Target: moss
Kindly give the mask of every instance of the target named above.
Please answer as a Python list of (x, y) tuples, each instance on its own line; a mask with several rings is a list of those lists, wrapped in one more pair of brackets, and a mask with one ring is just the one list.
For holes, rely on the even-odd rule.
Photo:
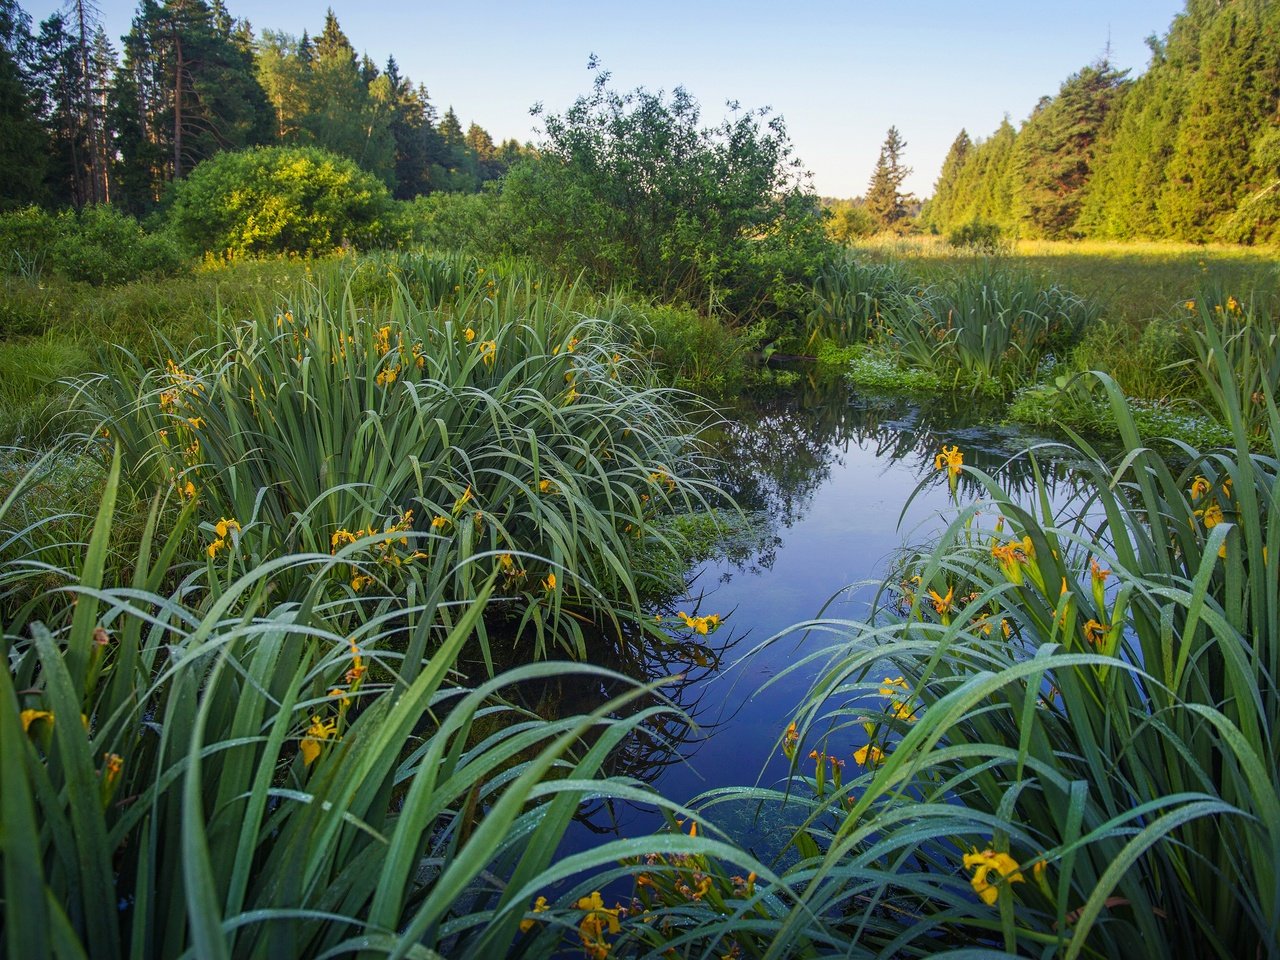
[(934, 392), (943, 390), (945, 386), (939, 377), (931, 372), (917, 369), (905, 368), (892, 354), (870, 347), (860, 347), (849, 362), (845, 376), (853, 385), (866, 389), (895, 392)]
[[(1006, 412), (1007, 421), (1043, 428), (1067, 427), (1079, 433), (1114, 439), (1121, 435), (1109, 402), (1105, 397), (1085, 390), (1067, 390), (1051, 384), (1037, 384), (1018, 393)], [(1153, 442), (1164, 440), (1181, 441), (1198, 449), (1231, 445), (1233, 441), (1229, 431), (1191, 402), (1175, 400), (1148, 400), (1129, 398), (1128, 404), (1135, 423), (1143, 437)]]

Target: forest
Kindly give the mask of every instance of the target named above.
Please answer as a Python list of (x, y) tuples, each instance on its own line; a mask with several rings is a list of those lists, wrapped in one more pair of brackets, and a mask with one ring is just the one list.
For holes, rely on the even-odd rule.
[(1273, 244), (1280, 239), (1280, 128), (1277, 124), (1277, 92), (1280, 88), (1280, 8), (1264, 0), (1245, 3), (1192, 0), (1163, 36), (1150, 36), (1151, 61), (1137, 79), (1101, 60), (1070, 76), (1017, 127), (1007, 117), (997, 130), (981, 139), (961, 130), (950, 149), (922, 217), (929, 229), (946, 233), (975, 222), (994, 225), (1015, 236), (1036, 239), (1162, 240)]

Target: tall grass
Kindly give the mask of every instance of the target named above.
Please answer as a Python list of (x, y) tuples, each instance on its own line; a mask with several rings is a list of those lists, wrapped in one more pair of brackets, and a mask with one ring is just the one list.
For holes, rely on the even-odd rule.
[[(515, 669), (475, 689), (459, 688), (451, 673), (461, 649), (474, 634), (495, 584), (490, 576), (471, 601), (444, 610), (436, 600), (402, 603), (398, 613), (436, 635), (429, 658), (412, 657), (383, 621), (346, 634), (331, 629), (341, 618), (321, 588), (324, 569), (340, 563), (326, 553), (280, 557), (237, 576), (215, 592), (197, 570), (173, 593), (157, 592), (197, 516), (191, 505), (165, 530), (155, 510), (129, 585), (103, 582), (120, 472), (114, 463), (82, 567), (51, 601), (49, 620), (4, 625), (5, 670), (0, 671), (0, 822), (6, 955), (16, 957), (496, 956), (518, 949), (544, 956), (584, 914), (575, 908), (579, 876), (609, 870), (637, 848), (622, 841), (557, 862), (554, 852), (575, 810), (586, 797), (644, 800), (677, 816), (689, 813), (630, 780), (604, 777), (600, 766), (637, 725), (678, 712), (658, 702), (624, 720), (614, 718), (646, 689), (613, 673), (574, 664), (537, 664)], [(500, 695), (518, 684), (576, 673), (623, 685), (623, 693), (591, 714), (548, 721), (510, 706)], [(292, 566), (316, 571), (315, 587), (292, 603), (274, 603), (273, 578)], [(676, 852), (738, 856), (724, 843), (680, 836), (664, 844)], [(552, 901), (527, 934), (520, 922), (538, 894)], [(13, 503), (0, 505), (0, 524)]]
[(813, 289), (815, 308), (810, 322), (811, 339), (824, 338), (843, 345), (871, 342), (876, 352), (947, 384), (1003, 394), (1032, 379), (1045, 356), (1064, 353), (1098, 317), (1097, 307), (1054, 284), (1045, 284), (1032, 275), (992, 259), (979, 260), (933, 284), (892, 264), (861, 263), (852, 258), (821, 271)]
[(920, 284), (894, 263), (874, 263), (848, 255), (831, 258), (818, 269), (811, 288), (812, 307), (807, 318), (807, 333), (810, 346), (824, 339), (845, 345), (864, 342), (875, 334), (891, 304)]
[[(693, 425), (676, 406), (674, 391), (657, 385), (647, 366), (616, 338), (613, 324), (577, 314), (572, 284), (547, 292), (519, 273), (496, 282), (481, 266), (467, 276), (422, 260), (414, 283), (429, 306), (421, 306), (398, 281), (387, 300), (363, 310), (340, 288), (314, 287), (279, 313), (263, 311), (244, 323), (222, 327), (216, 345), (152, 369), (126, 353), (119, 369), (86, 383), (83, 394), (105, 433), (121, 443), (130, 473), (196, 502), (209, 567), (230, 576), (289, 553), (335, 553), (345, 560), (329, 574), (334, 592), (386, 599), (404, 594), (409, 571), (420, 569), (452, 599), (471, 599), (489, 571), (498, 571), (511, 631), (532, 636), (534, 655), (545, 656), (553, 636), (581, 659), (588, 653), (580, 622), (614, 623), (619, 615), (650, 625), (629, 559), (640, 542), (665, 540), (651, 522), (662, 511), (705, 502)], [(310, 577), (279, 574), (276, 589), (307, 590)], [(486, 631), (481, 633), (488, 667), (494, 669)]]
[[(964, 506), (936, 547), (886, 583), (869, 622), (819, 622), (801, 627), (842, 638), (791, 669), (824, 668), (784, 746), (796, 760), (795, 798), (808, 820), (793, 841), (802, 861), (784, 875), (799, 900), (744, 936), (760, 956), (785, 956), (794, 944), (826, 941), (848, 955), (922, 956), (946, 949), (1000, 950), (1045, 956), (1258, 957), (1280, 953), (1280, 756), (1280, 597), (1276, 564), (1280, 541), (1280, 421), (1271, 384), (1261, 383), (1267, 449), (1253, 453), (1234, 371), (1219, 348), (1211, 372), (1232, 416), (1235, 447), (1205, 452), (1185, 447), (1174, 462), (1143, 445), (1119, 389), (1103, 377), (1127, 453), (1110, 464), (1077, 438), (1090, 480), (1087, 497), (1055, 507), (1043, 482), (1029, 501), (1015, 502), (990, 476), (969, 466), (960, 468), (985, 486), (989, 500)], [(788, 800), (783, 793), (727, 789), (695, 803), (710, 811), (724, 802)], [(856, 771), (833, 783), (830, 757), (842, 758)]]

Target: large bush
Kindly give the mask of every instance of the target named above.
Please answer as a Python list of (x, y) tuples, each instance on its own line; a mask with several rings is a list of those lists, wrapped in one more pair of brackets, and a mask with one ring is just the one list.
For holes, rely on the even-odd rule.
[(543, 116), (546, 137), (537, 156), (513, 168), (505, 180), (503, 198), (514, 246), (557, 268), (585, 271), (596, 282), (627, 284), (651, 295), (703, 305), (722, 305), (736, 316), (791, 310), (798, 300), (798, 283), (825, 242), (817, 201), (807, 190), (781, 120), (764, 110), (740, 111), (712, 128), (703, 126), (698, 102), (680, 87), (669, 96), (640, 89), (623, 95), (608, 88), (608, 73), (599, 74), (590, 95), (579, 98), (564, 114)]
[(246, 151), (221, 153), (199, 164), (186, 179), (175, 183), (171, 224), (182, 239), (197, 250), (231, 257), (286, 253), (317, 255), (348, 246), (363, 248), (386, 242), (391, 231), (393, 203), (384, 183), (349, 160), (316, 148), (266, 147)]
[(147, 233), (135, 219), (108, 206), (90, 206), (78, 212), (68, 210), (55, 213), (32, 207), (0, 216), (0, 268), (35, 279), (47, 270), (71, 280), (99, 284), (109, 284), (172, 274), (181, 266), (182, 258), (175, 244), (165, 235)]

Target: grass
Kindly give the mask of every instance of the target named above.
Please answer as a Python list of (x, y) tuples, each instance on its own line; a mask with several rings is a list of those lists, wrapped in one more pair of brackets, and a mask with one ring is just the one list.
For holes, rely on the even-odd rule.
[[(1209, 244), (1069, 242), (1063, 241), (1018, 241), (1012, 245), (1009, 261), (1045, 282), (1058, 284), (1099, 305), (1104, 321), (1141, 325), (1169, 305), (1189, 296), (1190, 292), (1210, 279), (1241, 295), (1257, 288), (1273, 286), (1279, 279), (1274, 249)], [(942, 237), (909, 237), (864, 241), (854, 248), (880, 260), (901, 261), (930, 280), (962, 269), (976, 257), (973, 253), (950, 247)]]
[[(190, 507), (166, 530), (154, 510), (130, 585), (112, 586), (103, 580), (120, 482), (119, 458), (111, 467), (82, 568), (64, 573), (72, 588), (56, 591), (41, 622), (6, 622), (0, 701), (5, 949), (10, 956), (315, 956), (327, 954), (493, 956), (519, 948), (543, 956), (582, 915), (571, 896), (536, 917), (547, 927), (526, 935), (520, 923), (532, 898), (582, 874), (606, 873), (637, 844), (617, 841), (559, 863), (552, 857), (574, 811), (586, 797), (644, 799), (679, 817), (689, 813), (632, 781), (604, 776), (601, 765), (637, 725), (675, 710), (660, 704), (615, 720), (645, 688), (597, 668), (562, 664), (527, 665), (474, 689), (459, 688), (451, 668), (479, 624), (495, 584), (492, 576), (468, 603), (446, 610), (435, 600), (401, 602), (396, 619), (382, 618), (353, 633), (333, 631), (355, 599), (323, 600), (324, 570), (341, 562), (325, 554), (280, 557), (214, 588), (211, 571), (194, 571), (174, 593), (157, 592), (196, 518)], [(512, 707), (500, 694), (516, 685), (576, 673), (623, 685), (624, 692), (591, 714), (547, 720)], [(317, 588), (295, 602), (272, 605), (272, 580), (295, 565), (315, 571)], [(721, 842), (683, 837), (662, 846), (676, 853), (741, 856)], [(404, 618), (434, 638), (427, 658), (411, 657), (400, 637)], [(0, 503), (0, 523), (8, 523), (15, 500)]]
[[(1280, 419), (1271, 385), (1263, 386), (1265, 450), (1255, 452), (1256, 431), (1240, 403), (1239, 385), (1210, 316), (1203, 327), (1231, 441), (1219, 450), (1185, 448), (1169, 459), (1146, 445), (1117, 385), (1101, 381), (1127, 452), (1110, 463), (1080, 441), (1066, 451), (1087, 463), (1080, 499), (1054, 506), (1042, 481), (1026, 499), (1015, 499), (983, 472), (956, 464), (986, 491), (983, 500), (957, 505), (955, 519), (937, 544), (886, 580), (868, 621), (802, 623), (813, 652), (790, 669), (821, 672), (781, 744), (795, 770), (788, 791), (719, 789), (694, 802), (708, 817), (726, 803), (797, 804), (808, 819), (792, 840), (802, 860), (783, 875), (798, 898), (758, 924), (735, 927), (748, 952), (768, 957), (825, 948), (853, 956), (924, 956), (945, 949), (1061, 956), (1270, 956), (1280, 949), (1280, 781), (1274, 733), (1280, 720), (1280, 593), (1275, 589), (1280, 533)], [(708, 946), (733, 921), (708, 918), (696, 942)], [(847, 774), (835, 762), (856, 747), (856, 766)]]
[[(794, 764), (784, 790), (720, 786), (687, 806), (606, 771), (609, 756), (649, 721), (689, 722), (652, 687), (564, 657), (591, 658), (602, 626), (629, 640), (663, 642), (640, 587), (709, 542), (708, 520), (669, 518), (711, 500), (682, 396), (654, 379), (633, 314), (567, 284), (550, 287), (515, 263), (487, 267), (463, 258), (385, 257), (231, 316), (215, 311), (201, 346), (159, 341), (79, 388), (80, 446), (8, 455), (0, 514), (0, 616), (7, 667), (0, 679), (0, 809), (5, 953), (15, 956), (464, 956), (585, 954), (926, 956), (944, 949), (1063, 956), (1265, 956), (1280, 952), (1280, 686), (1278, 348), (1268, 301), (1204, 291), (1179, 318), (1181, 365), (1227, 435), (1219, 448), (1152, 449), (1121, 386), (1105, 375), (1052, 385), (1108, 407), (1125, 453), (1108, 462), (1078, 436), (1062, 452), (1085, 464), (1077, 500), (1055, 505), (1032, 460), (1025, 498), (945, 449), (938, 462), (985, 490), (983, 501), (961, 504), (942, 539), (887, 576), (866, 622), (808, 622), (809, 652), (788, 671), (819, 671), (780, 746)], [(557, 859), (557, 846), (580, 803), (604, 797), (651, 804), (671, 819), (669, 829)], [(746, 804), (798, 815), (785, 867), (762, 864), (714, 827), (720, 813)], [(624, 690), (591, 712), (551, 720), (512, 706), (517, 687), (571, 674)], [(39, 374), (72, 356), (28, 342), (9, 368)], [(517, 644), (546, 661), (504, 671), (495, 649)], [(467, 649), (482, 649), (488, 678), (462, 682)], [(627, 907), (605, 892), (630, 884)]]

